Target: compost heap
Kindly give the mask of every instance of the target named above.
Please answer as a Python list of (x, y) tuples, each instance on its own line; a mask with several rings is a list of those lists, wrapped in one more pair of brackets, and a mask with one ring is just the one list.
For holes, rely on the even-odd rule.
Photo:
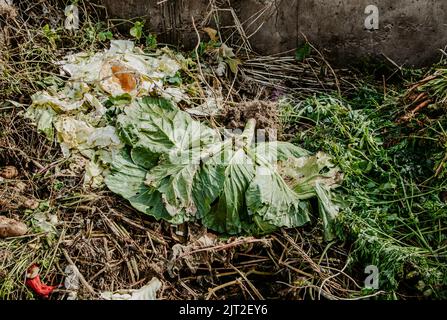
[[(214, 104), (202, 96), (206, 89), (204, 85), (182, 80), (182, 74), (189, 74), (195, 70), (195, 62), (166, 48), (147, 55), (131, 41), (112, 41), (109, 50), (93, 54), (83, 52), (68, 56), (60, 63), (61, 73), (67, 80), (55, 79), (54, 84), (45, 91), (36, 93), (26, 114), (50, 140), (57, 139), (64, 155), (75, 166), (81, 166), (85, 172), (84, 187), (98, 188), (105, 184), (112, 191), (127, 199), (132, 206), (143, 213), (177, 224), (199, 220), (208, 228), (224, 234), (261, 234), (270, 232), (279, 227), (299, 227), (310, 221), (312, 210), (311, 200), (316, 199), (327, 239), (333, 236), (332, 223), (340, 209), (340, 204), (334, 200), (332, 189), (338, 187), (342, 179), (342, 174), (325, 153), (313, 154), (288, 142), (272, 141), (256, 141), (256, 119), (251, 119), (242, 133), (233, 133), (220, 128), (211, 127), (207, 121), (197, 121), (191, 115), (198, 106), (193, 104), (200, 91), (206, 107)], [(180, 102), (186, 107), (184, 111), (176, 105)]]

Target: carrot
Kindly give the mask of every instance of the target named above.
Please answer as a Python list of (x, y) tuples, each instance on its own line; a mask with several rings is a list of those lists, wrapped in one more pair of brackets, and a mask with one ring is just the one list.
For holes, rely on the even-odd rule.
[(418, 105), (411, 111), (404, 116), (399, 119), (398, 122), (399, 123), (404, 122), (409, 120), (413, 117), (420, 111), (424, 108), (428, 106), (433, 102), (431, 101), (433, 100), (429, 99), (422, 102)]

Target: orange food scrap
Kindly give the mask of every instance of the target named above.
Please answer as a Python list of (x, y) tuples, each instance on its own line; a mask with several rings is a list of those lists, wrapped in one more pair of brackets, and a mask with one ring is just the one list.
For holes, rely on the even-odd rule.
[(113, 75), (119, 82), (122, 88), (125, 92), (129, 92), (133, 91), (136, 87), (137, 86), (137, 82), (134, 75), (128, 72), (124, 67), (116, 65), (114, 65), (111, 67)]

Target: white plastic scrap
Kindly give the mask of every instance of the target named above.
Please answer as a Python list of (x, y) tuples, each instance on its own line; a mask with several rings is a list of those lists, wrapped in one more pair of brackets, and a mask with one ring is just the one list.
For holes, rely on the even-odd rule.
[(79, 272), (78, 274), (77, 269), (74, 265), (68, 264), (63, 272), (67, 275), (66, 276), (64, 281), (64, 285), (65, 289), (69, 291), (68, 295), (67, 300), (76, 300), (79, 288)]
[(162, 288), (162, 284), (160, 280), (154, 277), (148, 284), (137, 290), (132, 290), (130, 289), (126, 290), (122, 290), (115, 292), (102, 292), (100, 297), (106, 300), (157, 300), (157, 292)]

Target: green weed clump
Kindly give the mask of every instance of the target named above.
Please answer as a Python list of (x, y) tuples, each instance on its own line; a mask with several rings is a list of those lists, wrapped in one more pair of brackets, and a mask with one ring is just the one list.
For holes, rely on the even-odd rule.
[(379, 287), (388, 293), (388, 298), (408, 297), (447, 298), (447, 232), (447, 206), (445, 196), (447, 184), (444, 177), (447, 171), (443, 163), (446, 153), (446, 136), (447, 118), (443, 112), (434, 119), (422, 114), (403, 124), (398, 120), (405, 108), (401, 104), (404, 95), (399, 87), (386, 95), (366, 84), (355, 94), (353, 99), (340, 99), (329, 96), (315, 96), (301, 102), (283, 101), (281, 109), (284, 124), (288, 130), (296, 130), (295, 142), (312, 151), (323, 150), (332, 156), (345, 174), (345, 182), (337, 197), (345, 204), (338, 221), (338, 237), (344, 241), (353, 242), (352, 267), (364, 268), (370, 264), (379, 267), (380, 276)]

